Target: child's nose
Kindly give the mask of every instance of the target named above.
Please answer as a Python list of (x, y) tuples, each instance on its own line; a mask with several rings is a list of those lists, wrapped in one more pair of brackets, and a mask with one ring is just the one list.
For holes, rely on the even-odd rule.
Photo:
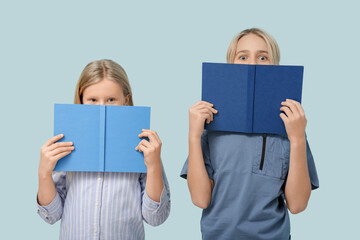
[(250, 65), (254, 65), (257, 64), (255, 59), (253, 58), (251, 58), (249, 62)]

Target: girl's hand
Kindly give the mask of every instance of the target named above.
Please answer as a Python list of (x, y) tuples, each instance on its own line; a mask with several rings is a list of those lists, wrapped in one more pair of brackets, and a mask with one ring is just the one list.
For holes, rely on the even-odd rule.
[(136, 150), (142, 152), (143, 151), (145, 164), (148, 170), (151, 169), (158, 167), (161, 169), (161, 148), (162, 144), (160, 139), (157, 133), (154, 131), (146, 129), (142, 129), (142, 133), (137, 136), (141, 137), (139, 138), (146, 137), (150, 140), (143, 139), (138, 145), (135, 149)]
[(291, 142), (295, 141), (304, 140), (305, 138), (305, 130), (307, 122), (304, 111), (300, 103), (296, 101), (289, 99), (288, 99), (280, 104), (284, 105), (279, 109), (284, 112), (286, 113), (281, 113), (280, 116), (283, 121), (284, 122), (289, 141)]
[(217, 114), (217, 110), (213, 108), (213, 104), (209, 103), (205, 101), (199, 101), (190, 107), (189, 112), (189, 136), (192, 136), (198, 138), (203, 134), (204, 128), (204, 121), (208, 124), (212, 121), (213, 121), (213, 114)]
[(59, 140), (64, 137), (63, 133), (58, 135), (53, 137), (48, 140), (41, 148), (41, 152), (39, 168), (39, 175), (44, 176), (51, 176), (56, 164), (58, 160), (71, 153), (72, 150), (74, 150), (74, 147), (72, 142), (55, 142)]

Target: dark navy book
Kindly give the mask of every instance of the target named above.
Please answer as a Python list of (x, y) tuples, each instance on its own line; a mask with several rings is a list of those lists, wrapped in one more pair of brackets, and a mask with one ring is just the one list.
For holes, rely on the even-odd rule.
[(73, 104), (55, 104), (54, 109), (54, 135), (64, 134), (64, 136), (60, 141), (69, 141), (73, 142), (75, 149), (68, 155), (58, 161), (54, 171), (85, 171), (108, 172), (146, 172), (147, 170), (144, 161), (143, 153), (136, 151), (135, 148), (141, 140), (138, 136), (142, 131), (142, 129), (150, 129), (150, 107), (118, 106), (93, 105)]
[(265, 133), (286, 135), (285, 127), (280, 115), (281, 102), (287, 99), (292, 99), (301, 102), (304, 66), (263, 65), (256, 65), (213, 63), (203, 63), (202, 76), (202, 100), (212, 103), (218, 111), (214, 116), (214, 120), (209, 124), (205, 124), (205, 129), (212, 130), (251, 133)]

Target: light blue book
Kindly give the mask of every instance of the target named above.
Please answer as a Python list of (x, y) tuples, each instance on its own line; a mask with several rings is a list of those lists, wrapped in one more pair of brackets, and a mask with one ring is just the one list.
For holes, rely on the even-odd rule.
[(54, 171), (85, 171), (108, 172), (146, 172), (147, 170), (144, 161), (143, 153), (136, 151), (135, 148), (141, 140), (138, 136), (142, 131), (142, 129), (150, 129), (150, 107), (120, 106), (91, 105), (75, 104), (55, 104), (54, 109), (54, 135), (64, 134), (64, 138), (60, 140), (66, 142), (70, 141), (74, 143), (75, 149), (67, 156), (59, 160)]

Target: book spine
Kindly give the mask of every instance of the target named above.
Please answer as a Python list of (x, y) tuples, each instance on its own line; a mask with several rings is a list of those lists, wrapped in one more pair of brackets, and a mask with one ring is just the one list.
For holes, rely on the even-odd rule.
[(250, 65), (248, 69), (248, 105), (247, 103), (248, 109), (247, 113), (248, 115), (248, 125), (249, 123), (248, 129), (250, 129), (252, 134), (254, 131), (254, 119), (255, 95), (255, 91), (256, 71), (256, 65)]
[(98, 106), (100, 107), (99, 115), (100, 119), (99, 123), (100, 127), (99, 132), (99, 171), (104, 172), (105, 170), (105, 135), (106, 123), (105, 119), (106, 111), (106, 107), (102, 105)]
[(304, 71), (304, 67), (302, 66), (299, 68), (301, 69), (300, 72), (300, 79), (299, 77), (300, 81), (299, 86), (300, 90), (299, 94), (300, 98), (299, 99), (299, 103), (301, 103), (302, 99), (303, 82)]

